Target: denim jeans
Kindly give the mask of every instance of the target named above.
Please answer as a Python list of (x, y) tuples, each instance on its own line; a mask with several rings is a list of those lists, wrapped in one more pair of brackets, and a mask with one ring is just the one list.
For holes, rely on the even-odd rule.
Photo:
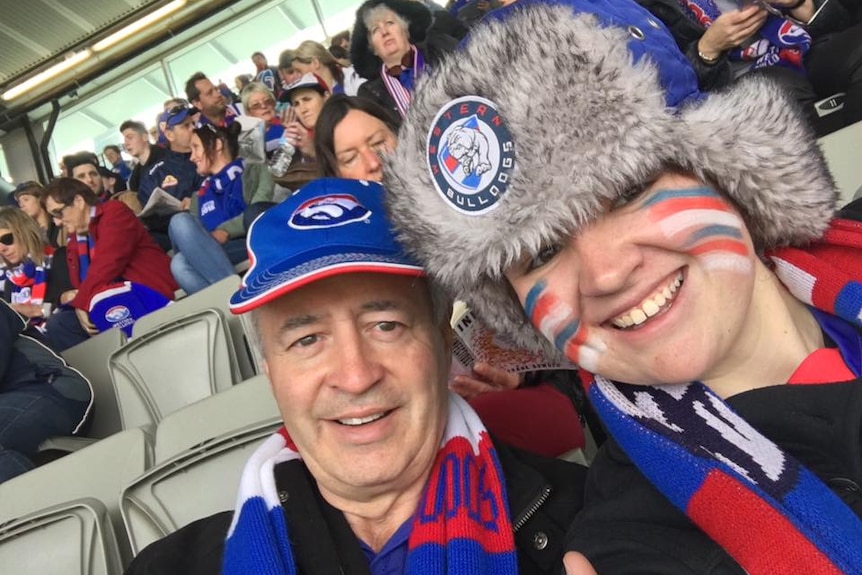
[(0, 394), (0, 483), (34, 468), (29, 458), (37, 452), (39, 444), (49, 437), (61, 435), (70, 435), (83, 416), (88, 406), (89, 401), (79, 401), (65, 397), (47, 383), (38, 383), (20, 387)]
[(175, 253), (171, 261), (171, 271), (176, 281), (187, 294), (192, 294), (235, 273), (234, 264), (244, 261), (247, 257), (244, 238), (231, 239), (220, 245), (194, 216), (184, 212), (175, 215), (171, 218), (168, 231)]

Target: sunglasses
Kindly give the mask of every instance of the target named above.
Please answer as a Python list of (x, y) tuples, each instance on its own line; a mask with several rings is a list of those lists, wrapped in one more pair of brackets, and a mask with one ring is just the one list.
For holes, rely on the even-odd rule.
[(0, 244), (7, 246), (10, 246), (14, 244), (14, 237), (13, 233), (9, 232), (0, 236)]
[(63, 206), (56, 210), (48, 212), (51, 217), (57, 219), (62, 219), (64, 210), (69, 207), (71, 206), (68, 205), (63, 205)]
[(256, 111), (262, 110), (268, 108), (275, 106), (275, 101), (271, 98), (265, 100), (261, 102), (255, 103), (249, 106), (249, 110)]

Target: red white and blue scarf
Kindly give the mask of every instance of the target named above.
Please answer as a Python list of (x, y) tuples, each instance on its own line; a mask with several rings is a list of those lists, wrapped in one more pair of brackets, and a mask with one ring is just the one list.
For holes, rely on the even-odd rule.
[(47, 270), (50, 265), (48, 260), (43, 264), (37, 264), (28, 256), (22, 263), (5, 271), (6, 279), (11, 283), (11, 304), (33, 304), (40, 305), (44, 302), (47, 284)]
[[(583, 373), (584, 383), (592, 403), (610, 433), (647, 478), (713, 540), (720, 544), (750, 575), (772, 575), (780, 573), (829, 574), (862, 574), (862, 521), (823, 482), (767, 438), (759, 433), (702, 383), (656, 386), (630, 385)], [(806, 249), (784, 248), (769, 253), (776, 275), (798, 299), (860, 328), (862, 321), (862, 224), (836, 219), (822, 239)], [(842, 353), (859, 356), (862, 350), (844, 348)], [(849, 366), (858, 366), (860, 357), (847, 357)]]
[[(776, 65), (787, 67), (805, 73), (803, 58), (811, 46), (811, 37), (803, 27), (789, 20), (769, 13), (761, 28), (755, 33), (760, 37), (746, 47), (738, 47), (729, 51), (728, 58), (734, 61), (752, 62), (754, 69)], [(713, 0), (679, 0), (680, 4), (689, 16), (705, 28), (709, 28), (722, 13)]]
[(415, 46), (411, 45), (413, 53), (413, 63), (412, 67), (402, 67), (397, 79), (389, 74), (385, 65), (382, 65), (380, 73), (383, 82), (387, 90), (394, 100), (402, 118), (406, 116), (407, 110), (412, 100), (412, 95), (417, 79), (423, 72), (425, 68), (425, 64), (424, 59), (421, 53)]
[[(447, 426), (430, 476), (421, 501), (412, 520), (405, 573), (429, 575), (438, 573), (507, 575), (517, 573), (517, 559), (502, 470), (495, 450), (486, 430), (474, 411), (458, 395), (450, 394)], [(295, 574), (297, 570), (290, 543), (290, 527), (286, 522), (275, 484), (274, 469), (279, 463), (302, 458), (285, 429), (281, 428), (258, 448), (248, 461), (243, 471), (237, 505), (226, 543), (222, 573), (226, 575), (248, 574), (263, 575)]]

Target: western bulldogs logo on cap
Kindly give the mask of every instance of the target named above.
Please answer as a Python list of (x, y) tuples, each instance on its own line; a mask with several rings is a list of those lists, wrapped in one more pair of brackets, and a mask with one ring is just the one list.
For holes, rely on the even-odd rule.
[(367, 220), (372, 214), (371, 210), (362, 205), (354, 196), (345, 194), (321, 196), (309, 200), (301, 204), (293, 213), (288, 223), (291, 228), (299, 230), (307, 230), (334, 227)]
[(130, 310), (125, 306), (118, 305), (110, 308), (105, 314), (105, 318), (108, 322), (113, 323), (117, 323), (127, 318), (131, 315)]
[(467, 215), (481, 215), (493, 209), (507, 190), (511, 172), (515, 165), (514, 146), (509, 130), (492, 101), (476, 96), (467, 96), (450, 101), (440, 110), (432, 123), (427, 140), (427, 161), (436, 189), (453, 208)]

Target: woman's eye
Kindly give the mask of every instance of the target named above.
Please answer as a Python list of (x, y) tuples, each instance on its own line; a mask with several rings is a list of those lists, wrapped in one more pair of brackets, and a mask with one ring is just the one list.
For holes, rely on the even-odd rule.
[(356, 158), (355, 154), (347, 157), (342, 157), (339, 162), (343, 165), (348, 166), (353, 163)]
[(635, 186), (622, 193), (612, 204), (612, 210), (626, 205), (639, 198), (646, 190), (648, 186), (644, 185)]
[(528, 263), (527, 272), (530, 272), (543, 266), (551, 260), (561, 251), (561, 245), (550, 245), (542, 248), (536, 256), (530, 259)]

